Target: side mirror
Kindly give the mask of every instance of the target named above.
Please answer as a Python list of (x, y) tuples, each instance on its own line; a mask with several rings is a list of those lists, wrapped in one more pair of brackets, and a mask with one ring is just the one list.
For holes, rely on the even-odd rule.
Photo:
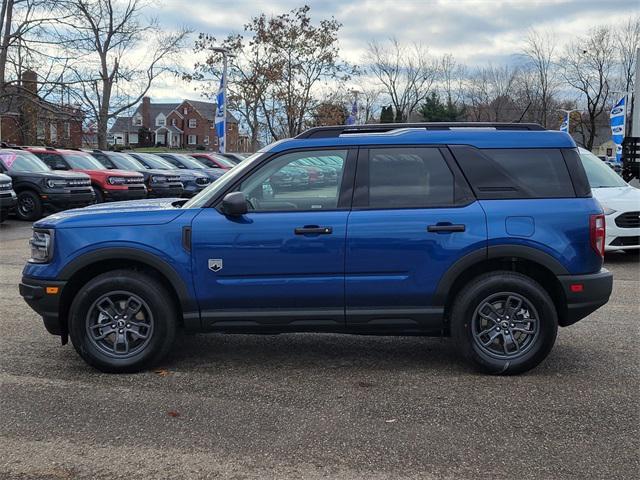
[(244, 193), (240, 192), (231, 192), (224, 197), (222, 201), (222, 211), (225, 215), (232, 216), (242, 216), (248, 212), (247, 203)]

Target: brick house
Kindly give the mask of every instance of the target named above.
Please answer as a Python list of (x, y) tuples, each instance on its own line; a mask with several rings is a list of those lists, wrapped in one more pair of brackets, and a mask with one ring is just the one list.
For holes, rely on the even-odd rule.
[[(149, 97), (144, 97), (132, 116), (128, 117), (119, 117), (109, 131), (114, 144), (133, 146), (144, 145), (144, 140), (140, 135), (146, 135), (150, 144), (177, 148), (217, 150), (219, 144), (214, 121), (217, 104), (210, 102), (191, 100), (184, 100), (179, 103), (152, 103)], [(231, 113), (227, 111), (227, 151), (239, 151), (245, 143), (239, 141), (238, 121)]]
[(84, 113), (76, 106), (54, 104), (39, 97), (37, 85), (37, 73), (31, 70), (27, 70), (22, 73), (19, 85), (6, 87), (0, 98), (0, 141), (20, 145), (41, 145), (78, 148), (82, 146)]

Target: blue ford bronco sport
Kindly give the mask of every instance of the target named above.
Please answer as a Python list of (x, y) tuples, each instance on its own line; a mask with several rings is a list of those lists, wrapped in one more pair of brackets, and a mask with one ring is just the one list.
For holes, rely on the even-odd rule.
[[(513, 374), (532, 369), (550, 353), (559, 327), (571, 325), (606, 303), (612, 290), (612, 276), (603, 266), (605, 224), (601, 206), (593, 199), (575, 144), (568, 135), (529, 124), (390, 124), (315, 128), (262, 149), (189, 201), (158, 199), (100, 205), (58, 213), (34, 223), (30, 260), (24, 268), (20, 291), (28, 304), (42, 316), (47, 330), (66, 341), (69, 335), (78, 354), (91, 365), (105, 372), (134, 372), (158, 363), (170, 349), (176, 330), (240, 333), (321, 332), (393, 335), (451, 335), (463, 356), (488, 373)], [(310, 165), (337, 168), (338, 181), (319, 187), (301, 183), (290, 189), (274, 189), (269, 181), (283, 171)]]

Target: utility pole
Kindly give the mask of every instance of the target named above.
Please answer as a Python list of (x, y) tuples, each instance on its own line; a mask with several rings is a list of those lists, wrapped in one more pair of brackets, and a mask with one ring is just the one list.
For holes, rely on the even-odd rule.
[(631, 137), (640, 138), (640, 48), (636, 49), (635, 82), (632, 102), (631, 119)]

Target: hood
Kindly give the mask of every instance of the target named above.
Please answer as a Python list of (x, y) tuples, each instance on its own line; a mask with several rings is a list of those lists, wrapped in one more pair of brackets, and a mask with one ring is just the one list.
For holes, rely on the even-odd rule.
[(89, 180), (90, 178), (87, 174), (79, 172), (70, 171), (54, 170), (48, 170), (50, 171), (34, 172), (11, 172), (18, 176), (26, 176), (38, 178), (55, 179), (85, 179)]
[(592, 194), (600, 203), (603, 207), (607, 207), (619, 211), (640, 211), (640, 190), (631, 186), (626, 186), (627, 187), (592, 188)]
[(174, 201), (185, 203), (185, 199), (173, 198), (161, 198), (159, 199), (148, 199), (97, 204), (77, 209), (68, 210), (51, 215), (35, 223), (33, 227), (46, 228), (90, 228), (118, 226), (157, 225), (169, 223), (186, 211), (173, 205)]
[(130, 178), (138, 178), (142, 175), (137, 172), (125, 170), (114, 169), (94, 170), (76, 169), (77, 172), (88, 173), (86, 174), (97, 176), (95, 175), (107, 177), (112, 176), (116, 176)]

